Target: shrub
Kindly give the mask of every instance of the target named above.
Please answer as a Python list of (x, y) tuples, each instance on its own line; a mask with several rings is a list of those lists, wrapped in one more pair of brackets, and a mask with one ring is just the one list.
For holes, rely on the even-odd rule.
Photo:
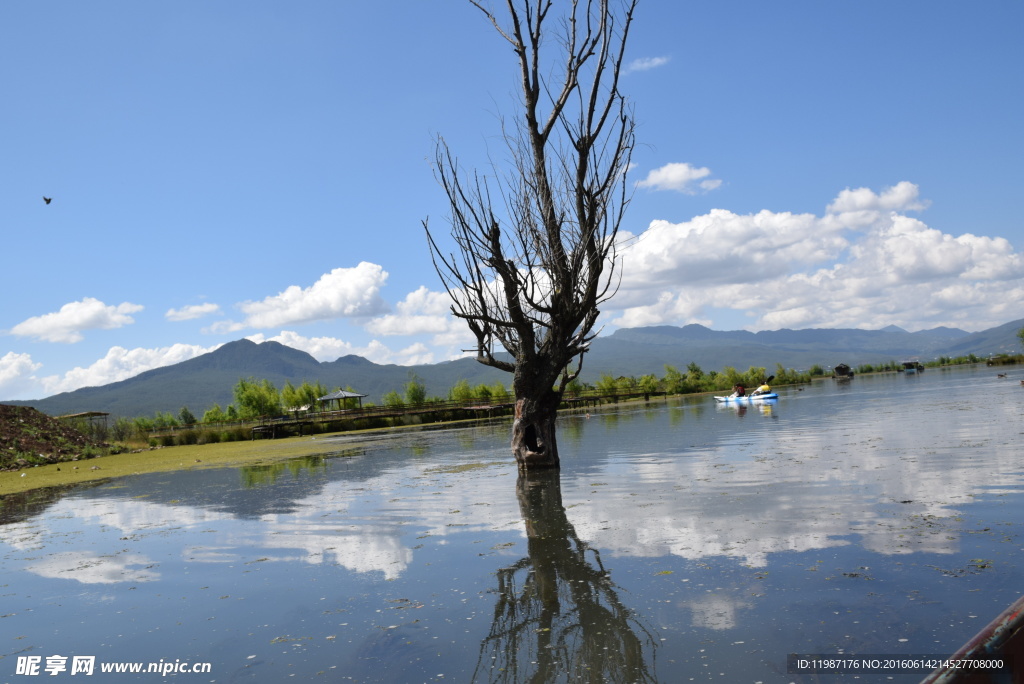
[(175, 443), (180, 446), (183, 445), (194, 445), (198, 443), (198, 434), (196, 430), (189, 429), (177, 433)]
[(219, 443), (221, 440), (221, 433), (214, 430), (206, 430), (201, 433), (199, 439), (199, 444), (206, 444)]
[(411, 374), (410, 379), (405, 386), (405, 397), (409, 404), (414, 405), (420, 405), (424, 403), (426, 399), (426, 387), (420, 378), (414, 374)]
[(110, 432), (110, 437), (115, 441), (125, 441), (136, 435), (134, 421), (128, 418), (123, 417), (119, 417), (115, 420)]
[(177, 417), (178, 421), (183, 425), (190, 426), (195, 424), (197, 420), (193, 413), (189, 410), (187, 406), (183, 406), (180, 410)]
[(449, 391), (449, 399), (456, 402), (465, 403), (472, 401), (474, 393), (469, 383), (466, 379), (460, 379)]
[(218, 404), (214, 404), (214, 406), (209, 409), (203, 414), (202, 421), (204, 423), (219, 423), (226, 422), (227, 416)]
[(255, 378), (240, 379), (234, 390), (234, 396), (241, 410), (242, 418), (254, 418), (262, 416), (275, 416), (281, 414), (281, 399), (280, 394), (274, 385), (267, 379), (258, 382)]
[(384, 406), (391, 407), (400, 407), (404, 405), (403, 397), (393, 390), (390, 391), (382, 397), (382, 402)]

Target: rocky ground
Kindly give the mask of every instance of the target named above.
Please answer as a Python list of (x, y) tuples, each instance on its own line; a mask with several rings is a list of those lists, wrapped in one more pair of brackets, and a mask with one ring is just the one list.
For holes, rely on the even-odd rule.
[(15, 470), (39, 464), (63, 462), (89, 458), (103, 454), (107, 445), (88, 436), (74, 427), (70, 422), (54, 418), (29, 407), (0, 405), (0, 470)]

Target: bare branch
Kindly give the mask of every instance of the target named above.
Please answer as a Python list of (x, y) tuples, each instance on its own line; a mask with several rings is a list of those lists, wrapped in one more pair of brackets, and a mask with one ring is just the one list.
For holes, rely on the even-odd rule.
[[(492, 164), (490, 177), (464, 171), (441, 138), (437, 142), (434, 171), (449, 201), (453, 252), (444, 252), (424, 222), (433, 263), (452, 301), (452, 315), (465, 320), (476, 340), (477, 358), (483, 363), (515, 373), (513, 387), (518, 399), (560, 394), (578, 376), (603, 304), (618, 290), (616, 237), (630, 199), (626, 176), (635, 140), (635, 126), (631, 107), (619, 90), (626, 42), (638, 0), (571, 0), (567, 14), (558, 21), (550, 15), (554, 0), (503, 0), (507, 15), (501, 19), (480, 0), (469, 0), (514, 49), (521, 92), (519, 111), (511, 126), (501, 125), (511, 164), (503, 170)], [(494, 355), (502, 349), (514, 358), (511, 362)]]

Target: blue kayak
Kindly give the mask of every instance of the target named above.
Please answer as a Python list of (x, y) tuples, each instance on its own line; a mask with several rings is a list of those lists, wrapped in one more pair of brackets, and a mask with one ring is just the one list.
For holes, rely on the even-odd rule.
[(738, 397), (726, 396), (715, 396), (714, 398), (717, 402), (728, 403), (747, 403), (768, 400), (773, 400), (778, 398), (777, 394), (773, 392), (757, 395), (746, 395)]

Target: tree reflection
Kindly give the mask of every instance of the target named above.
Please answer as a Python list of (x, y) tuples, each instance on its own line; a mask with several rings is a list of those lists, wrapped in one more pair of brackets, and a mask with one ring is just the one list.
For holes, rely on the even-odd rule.
[(298, 477), (300, 473), (307, 470), (313, 472), (318, 470), (325, 471), (327, 466), (326, 459), (319, 455), (309, 455), (275, 463), (244, 466), (240, 467), (240, 474), (243, 485), (246, 489), (275, 484), (285, 472), (290, 473), (293, 478)]
[(588, 681), (593, 682), (653, 682), (655, 639), (651, 631), (622, 603), (597, 551), (579, 539), (563, 508), (558, 472), (521, 473), (517, 483), (517, 496), (528, 536), (528, 555), (513, 564), (497, 571), (498, 593), (491, 630), (482, 644), (473, 681), (520, 682)]

